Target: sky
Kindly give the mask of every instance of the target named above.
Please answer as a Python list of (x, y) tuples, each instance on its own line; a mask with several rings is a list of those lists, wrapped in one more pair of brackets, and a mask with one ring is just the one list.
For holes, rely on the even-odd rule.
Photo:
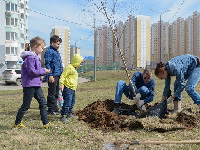
[[(150, 16), (151, 24), (156, 23), (160, 20), (160, 14), (162, 21), (167, 22), (171, 22), (175, 21), (178, 17), (186, 18), (192, 15), (194, 11), (200, 12), (200, 5), (199, 0), (58, 0), (29, 0), (29, 39), (38, 36), (42, 37), (46, 42), (46, 46), (49, 46), (50, 33), (54, 25), (55, 26), (65, 26), (69, 27), (70, 31), (70, 45), (75, 45), (81, 49), (81, 54), (83, 57), (88, 56), (94, 56), (94, 27), (100, 27), (103, 25), (109, 25), (108, 21), (104, 12), (104, 7), (108, 16), (111, 20), (115, 20), (115, 24), (120, 21), (125, 22), (128, 18), (129, 14), (134, 16), (141, 15)], [(101, 2), (103, 2), (103, 6)]]

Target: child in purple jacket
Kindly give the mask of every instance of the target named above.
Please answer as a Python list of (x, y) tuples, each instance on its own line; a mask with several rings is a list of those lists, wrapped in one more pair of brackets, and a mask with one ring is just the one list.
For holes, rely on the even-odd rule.
[(45, 45), (45, 43), (43, 39), (39, 37), (34, 37), (36, 38), (31, 39), (30, 43), (31, 51), (26, 51), (22, 52), (21, 57), (24, 61), (22, 65), (21, 72), (22, 79), (23, 95), (23, 102), (20, 109), (19, 109), (16, 117), (15, 124), (13, 128), (27, 128), (21, 122), (23, 117), (25, 113), (30, 107), (31, 102), (33, 97), (38, 101), (39, 105), (40, 112), (42, 123), (43, 121), (43, 128), (56, 127), (49, 123), (47, 116), (47, 103), (42, 90), (41, 87), (42, 79), (41, 81), (41, 76), (42, 76), (49, 73), (51, 71), (48, 69), (44, 69), (41, 67), (40, 56), (40, 55), (43, 51), (43, 49)]

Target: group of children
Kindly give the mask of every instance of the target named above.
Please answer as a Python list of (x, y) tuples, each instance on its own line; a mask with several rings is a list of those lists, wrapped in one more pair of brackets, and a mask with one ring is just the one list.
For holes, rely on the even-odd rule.
[[(17, 114), (15, 122), (13, 128), (26, 128), (26, 126), (22, 124), (22, 119), (27, 110), (30, 108), (31, 102), (33, 97), (38, 101), (39, 105), (40, 113), (43, 124), (43, 128), (49, 128), (51, 127), (56, 128), (56, 126), (50, 123), (48, 120), (47, 114), (51, 114), (60, 113), (57, 103), (59, 103), (61, 108), (61, 121), (68, 122), (69, 117), (75, 118), (76, 116), (72, 115), (72, 110), (75, 103), (75, 91), (77, 87), (78, 79), (78, 75), (77, 70), (82, 64), (84, 62), (83, 57), (78, 54), (74, 55), (70, 64), (63, 70), (63, 68), (60, 54), (58, 51), (60, 44), (63, 41), (57, 35), (53, 35), (50, 40), (50, 48), (46, 51), (45, 56), (45, 61), (46, 69), (42, 68), (40, 60), (41, 58), (41, 54), (43, 51), (45, 45), (45, 41), (39, 37), (32, 38), (30, 41), (30, 48), (27, 48), (31, 51), (26, 51), (22, 52), (21, 57), (24, 61), (21, 68), (21, 73), (23, 92), (23, 102)], [(41, 76), (46, 76), (48, 81), (48, 91), (47, 102), (41, 88), (42, 80)], [(62, 99), (62, 98), (64, 99), (64, 104)]]

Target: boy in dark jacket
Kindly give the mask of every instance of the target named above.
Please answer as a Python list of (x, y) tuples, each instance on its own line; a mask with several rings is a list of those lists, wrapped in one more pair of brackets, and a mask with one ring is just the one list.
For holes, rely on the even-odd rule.
[(59, 114), (59, 109), (57, 105), (57, 100), (59, 93), (59, 80), (61, 73), (62, 75), (63, 69), (62, 62), (60, 54), (58, 50), (62, 41), (62, 39), (58, 37), (60, 36), (54, 35), (50, 38), (50, 48), (46, 51), (44, 56), (45, 60), (45, 65), (47, 69), (50, 69), (50, 73), (49, 73), (47, 78), (48, 80), (48, 92), (47, 101), (48, 113), (54, 115)]

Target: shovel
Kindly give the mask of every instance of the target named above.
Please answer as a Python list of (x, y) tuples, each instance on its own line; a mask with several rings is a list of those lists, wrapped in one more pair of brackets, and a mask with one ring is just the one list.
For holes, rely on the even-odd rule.
[(190, 140), (174, 141), (168, 141), (170, 140), (164, 141), (135, 141), (137, 140), (134, 141), (130, 142), (132, 141), (120, 142), (108, 143), (104, 144), (104, 148), (108, 150), (120, 150), (129, 148), (129, 146), (134, 145), (140, 145), (155, 144), (157, 145), (162, 144), (200, 144), (200, 140)]

